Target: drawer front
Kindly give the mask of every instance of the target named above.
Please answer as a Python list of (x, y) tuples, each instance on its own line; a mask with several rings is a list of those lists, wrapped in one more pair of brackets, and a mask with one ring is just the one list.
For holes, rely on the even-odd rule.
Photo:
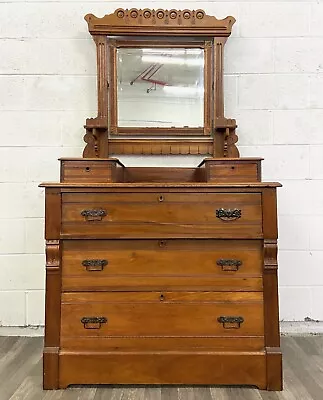
[(261, 194), (257, 193), (106, 193), (91, 193), (75, 194), (63, 194), (62, 217), (62, 230), (63, 236), (86, 237), (120, 238), (151, 237), (189, 237), (262, 238), (262, 219)]
[(243, 291), (262, 290), (262, 268), (263, 260), (261, 240), (172, 240), (69, 240), (63, 241), (62, 260), (62, 286), (64, 291), (97, 290), (120, 290), (131, 287), (131, 290), (166, 290), (170, 288), (178, 290), (187, 290), (187, 288), (202, 288), (206, 290)]
[(61, 321), (61, 337), (113, 337), (132, 336), (149, 337), (163, 336), (178, 337), (201, 336), (263, 336), (264, 332), (263, 315), (263, 302), (262, 293), (229, 293), (203, 292), (199, 293), (189, 292), (182, 293), (176, 292), (148, 292), (144, 293), (126, 292), (119, 292), (115, 293), (63, 293), (62, 298)]
[(207, 167), (207, 181), (216, 183), (239, 182), (256, 182), (261, 180), (259, 171), (260, 165), (256, 162), (242, 163), (231, 161), (233, 162), (217, 163), (207, 162), (206, 169)]
[(110, 182), (116, 182), (118, 179), (118, 175), (122, 175), (122, 168), (118, 165), (116, 161), (112, 159), (108, 160), (98, 159), (94, 160), (83, 158), (84, 159), (70, 160), (61, 160), (61, 182), (67, 183), (72, 182), (72, 183), (79, 182), (95, 182), (99, 183)]

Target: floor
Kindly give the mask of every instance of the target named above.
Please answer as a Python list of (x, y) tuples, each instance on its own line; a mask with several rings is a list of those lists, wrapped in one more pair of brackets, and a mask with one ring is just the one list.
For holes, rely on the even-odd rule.
[(257, 400), (276, 400), (280, 399), (289, 400), (323, 400), (323, 336), (299, 336), (292, 337), (284, 336), (282, 340), (282, 345), (284, 361), (284, 392), (268, 392), (250, 388), (208, 387), (134, 387), (126, 386), (112, 387), (108, 386), (92, 387), (73, 387), (66, 390), (52, 391), (42, 391), (42, 363), (41, 356), (43, 342), (42, 338), (10, 337), (0, 337), (0, 400), (91, 400)]

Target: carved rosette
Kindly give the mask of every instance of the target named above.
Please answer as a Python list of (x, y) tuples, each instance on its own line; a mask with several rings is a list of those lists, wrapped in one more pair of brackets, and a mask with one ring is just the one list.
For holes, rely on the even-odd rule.
[(168, 24), (173, 21), (180, 25), (186, 21), (194, 25), (196, 22), (196, 20), (202, 20), (205, 16), (205, 12), (202, 10), (183, 10), (183, 11), (174, 9), (168, 10), (159, 9), (157, 10), (149, 9), (147, 8), (142, 10), (134, 9), (135, 8), (129, 10), (121, 8), (115, 11), (115, 15), (120, 19), (124, 20), (125, 22), (129, 22), (129, 19), (136, 20), (137, 23), (142, 24), (146, 22), (155, 25), (159, 22), (167, 25)]

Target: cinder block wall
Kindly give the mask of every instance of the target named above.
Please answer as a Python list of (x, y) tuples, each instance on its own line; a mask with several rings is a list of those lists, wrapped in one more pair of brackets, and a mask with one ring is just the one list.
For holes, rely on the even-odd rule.
[[(95, 49), (82, 16), (89, 12), (101, 16), (119, 7), (180, 8), (202, 8), (219, 18), (232, 14), (237, 20), (232, 36), (226, 46), (225, 78), (227, 116), (238, 120), (239, 147), (242, 156), (261, 156), (265, 158), (263, 171), (264, 179), (281, 181), (285, 187), (279, 190), (280, 286), (281, 319), (301, 321), (306, 317), (323, 320), (323, 75), (323, 2), (318, 0), (296, 1), (165, 1), (20, 1), (0, 1), (0, 112), (1, 130), (0, 153), (0, 325), (11, 326), (42, 325), (44, 321), (44, 253), (43, 231), (44, 221), (43, 191), (36, 186), (42, 181), (59, 180), (58, 157), (65, 156), (81, 156), (84, 118), (96, 115)], [(167, 164), (196, 165), (198, 158), (144, 158), (123, 157), (127, 164)]]

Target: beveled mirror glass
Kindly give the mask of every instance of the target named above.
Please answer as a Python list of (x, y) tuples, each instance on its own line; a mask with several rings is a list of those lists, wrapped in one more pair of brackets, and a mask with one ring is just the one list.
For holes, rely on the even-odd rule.
[(202, 128), (204, 124), (204, 49), (198, 48), (182, 48), (178, 47), (160, 48), (131, 48), (123, 47), (117, 49), (117, 63), (116, 67), (117, 79), (117, 127), (145, 127), (168, 128)]

